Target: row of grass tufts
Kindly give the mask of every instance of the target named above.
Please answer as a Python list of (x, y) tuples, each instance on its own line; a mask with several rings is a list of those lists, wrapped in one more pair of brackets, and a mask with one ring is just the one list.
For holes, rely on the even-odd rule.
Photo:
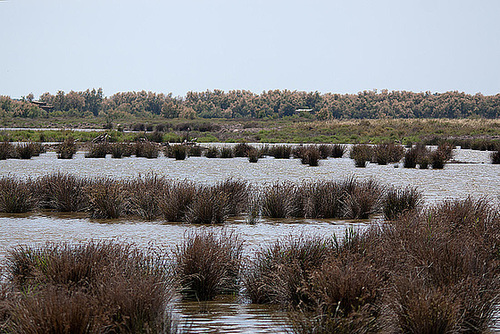
[(87, 178), (59, 172), (32, 179), (22, 179), (11, 176), (0, 177), (0, 212), (9, 213), (20, 213), (41, 210), (64, 212), (88, 212), (90, 217), (100, 219), (112, 219), (127, 216), (134, 216), (149, 220), (181, 221), (194, 224), (217, 224), (225, 222), (228, 217), (245, 215), (252, 216), (254, 220), (260, 216), (274, 218), (317, 218), (368, 219), (371, 215), (385, 213), (387, 219), (392, 219), (401, 213), (421, 206), (421, 193), (413, 187), (401, 190), (386, 187), (372, 180), (362, 181), (351, 178), (340, 181), (312, 181), (297, 183), (278, 181), (258, 187), (250, 185), (246, 180), (228, 179), (211, 185), (195, 183), (187, 180), (175, 181), (152, 173), (127, 180), (116, 180), (108, 177), (98, 178)]
[(0, 160), (13, 159), (30, 159), (34, 156), (38, 156), (42, 153), (45, 153), (46, 149), (45, 145), (41, 143), (36, 142), (20, 143), (16, 145), (9, 142), (2, 142), (0, 145)]
[(107, 241), (78, 244), (58, 243), (39, 246), (19, 246), (8, 251), (7, 274), (0, 284), (0, 327), (6, 333), (174, 333), (179, 331), (168, 309), (177, 293), (185, 300), (212, 300), (220, 294), (242, 294), (253, 303), (277, 305), (288, 312), (291, 333), (482, 333), (491, 332), (500, 292), (500, 271), (498, 251), (500, 247), (500, 209), (484, 199), (467, 199), (446, 201), (431, 207), (400, 214), (394, 220), (359, 230), (347, 229), (342, 237), (305, 235), (292, 235), (259, 247), (245, 260), (243, 256), (244, 243), (240, 235), (223, 229), (219, 233), (210, 228), (196, 228), (185, 234), (183, 241), (167, 250), (151, 247), (145, 250), (130, 245)]

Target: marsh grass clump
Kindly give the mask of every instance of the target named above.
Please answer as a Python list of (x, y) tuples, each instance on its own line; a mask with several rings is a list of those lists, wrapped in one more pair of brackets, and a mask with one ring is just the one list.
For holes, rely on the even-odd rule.
[(332, 145), (328, 144), (321, 144), (317, 146), (317, 147), (320, 153), (321, 159), (326, 159), (332, 155)]
[(311, 301), (307, 287), (310, 276), (314, 270), (319, 268), (325, 260), (333, 251), (332, 241), (321, 237), (301, 236), (289, 236), (257, 251), (254, 258), (251, 262), (243, 280), (248, 296), (253, 303), (266, 304), (277, 304), (287, 307), (295, 307), (301, 305), (310, 305)]
[(384, 143), (376, 145), (373, 150), (374, 152), (374, 160), (377, 164), (381, 165), (385, 165), (389, 163), (394, 163), (398, 162), (402, 159), (404, 152), (403, 146), (395, 144), (391, 142), (389, 143)]
[(33, 143), (22, 143), (15, 146), (15, 157), (21, 159), (31, 159), (31, 157), (35, 155), (35, 147), (31, 144)]
[(216, 158), (220, 155), (220, 151), (217, 147), (213, 146), (206, 149), (205, 156), (208, 158)]
[(164, 195), (168, 186), (168, 182), (162, 177), (152, 173), (143, 176), (139, 175), (136, 179), (127, 182), (126, 187), (127, 191), (130, 195), (128, 209), (132, 214), (137, 215), (146, 220), (152, 220), (162, 216), (161, 202), (164, 198)]
[(113, 144), (109, 144), (109, 151), (111, 154), (112, 158), (119, 159), (123, 157), (129, 157), (133, 154), (134, 149), (131, 144), (127, 143), (111, 143)]
[(5, 160), (11, 158), (13, 155), (14, 149), (13, 145), (9, 142), (1, 142), (0, 145), (0, 160)]
[(31, 179), (25, 180), (12, 176), (2, 176), (0, 179), (0, 212), (9, 213), (23, 213), (32, 211), (37, 208), (38, 201), (33, 191), (34, 183)]
[(347, 147), (346, 145), (338, 144), (333, 144), (331, 148), (331, 157), (336, 158), (342, 158), (343, 156), (347, 151)]
[(299, 202), (300, 198), (298, 195), (299, 188), (294, 184), (290, 182), (275, 182), (272, 184), (268, 185), (263, 189), (262, 196), (262, 215), (271, 218), (287, 218), (299, 216), (301, 215)]
[(385, 218), (388, 220), (392, 220), (396, 219), (399, 215), (403, 214), (409, 211), (417, 209), (423, 202), (422, 198), (423, 196), (421, 192), (415, 187), (408, 186), (405, 188), (400, 189), (398, 188), (392, 187), (387, 190), (384, 201), (384, 206), (383, 210)]
[(304, 182), (301, 186), (300, 194), (303, 195), (304, 209), (304, 216), (307, 218), (338, 218), (342, 216), (341, 200), (345, 194), (344, 191), (338, 182), (330, 181), (318, 181), (316, 182)]
[(308, 146), (303, 148), (300, 153), (300, 157), (301, 161), (302, 164), (306, 164), (310, 166), (319, 166), (319, 161), (321, 157), (321, 153), (317, 147), (315, 146)]
[(92, 241), (84, 244), (55, 243), (37, 247), (19, 246), (11, 250), (8, 255), (9, 276), (16, 291), (23, 292), (18, 294), (17, 300), (8, 306), (8, 312), (10, 316), (9, 328), (14, 332), (25, 333), (101, 333), (103, 328), (112, 333), (171, 333), (174, 328), (171, 316), (166, 309), (173, 296), (173, 290), (164, 266), (164, 261), (161, 255), (149, 255), (131, 245), (122, 245), (111, 242), (98, 242)]
[(72, 159), (74, 155), (77, 151), (77, 147), (75, 142), (73, 138), (72, 137), (68, 137), (60, 144), (59, 144), (56, 151), (58, 160), (59, 159)]
[(179, 145), (174, 145), (168, 146), (165, 150), (165, 155), (170, 158), (175, 158), (175, 160), (185, 160), (188, 154), (188, 148), (186, 145), (178, 144)]
[(201, 157), (203, 152), (203, 148), (199, 145), (191, 145), (193, 146), (189, 146), (188, 152), (188, 156), (199, 157)]
[(183, 242), (174, 249), (173, 254), (175, 275), (180, 284), (182, 292), (185, 298), (199, 300), (211, 300), (219, 294), (237, 293), (238, 289), (238, 279), (241, 267), (242, 261), (243, 242), (239, 235), (226, 231), (218, 233), (205, 229), (198, 229), (186, 234)]
[(88, 198), (88, 208), (91, 218), (108, 219), (119, 218), (125, 213), (129, 203), (128, 199), (129, 199), (128, 193), (125, 184), (121, 181), (114, 180), (110, 178), (101, 178), (90, 181), (85, 190)]
[(289, 159), (292, 153), (292, 147), (288, 145), (274, 145), (269, 148), (269, 155), (272, 156), (277, 159)]
[(253, 149), (249, 144), (245, 143), (240, 143), (233, 147), (233, 153), (235, 157), (247, 157), (249, 153), (249, 151)]
[(77, 212), (84, 211), (87, 207), (87, 197), (86, 190), (90, 180), (83, 178), (79, 178), (73, 175), (61, 172), (57, 172), (40, 178), (35, 182), (41, 207), (43, 208), (60, 212)]
[(496, 151), (491, 153), (490, 155), (490, 159), (492, 164), (500, 164), (500, 149)]
[(247, 181), (238, 179), (230, 179), (232, 178), (216, 183), (214, 188), (223, 193), (227, 195), (228, 201), (228, 214), (233, 216), (242, 214), (248, 209), (248, 205), (250, 194), (251, 187)]
[(351, 160), (352, 158), (355, 162), (355, 166), (358, 167), (366, 167), (366, 164), (372, 159), (373, 155), (373, 150), (371, 146), (364, 144), (356, 144), (358, 145), (354, 145), (351, 149), (350, 156)]
[(234, 158), (234, 156), (233, 149), (229, 147), (225, 147), (225, 146), (220, 148), (220, 158)]
[(429, 156), (432, 168), (433, 169), (443, 169), (445, 165), (447, 160), (447, 156), (446, 152), (439, 150), (435, 150)]
[(90, 151), (85, 154), (85, 158), (105, 158), (108, 153), (109, 149), (109, 144), (105, 142), (101, 143), (93, 143), (89, 150)]
[(192, 224), (220, 224), (224, 223), (228, 216), (230, 211), (230, 200), (229, 195), (216, 186), (202, 186), (197, 189), (195, 198), (188, 208), (185, 217), (185, 222)]
[(173, 222), (180, 222), (185, 220), (185, 217), (191, 205), (195, 200), (197, 195), (197, 186), (192, 182), (186, 180), (184, 181), (169, 181), (166, 185), (160, 199), (159, 206), (161, 215), (166, 221)]
[(404, 161), (403, 168), (416, 168), (416, 165), (419, 164), (421, 169), (426, 169), (428, 164), (430, 161), (430, 152), (424, 144), (419, 143), (407, 150), (404, 156)]
[(135, 145), (135, 153), (136, 157), (143, 157), (151, 159), (158, 158), (159, 152), (159, 150), (158, 145), (152, 142), (146, 141), (137, 141)]
[(341, 183), (344, 193), (341, 203), (343, 212), (342, 217), (350, 219), (368, 219), (370, 215), (381, 211), (383, 203), (383, 194), (384, 190), (382, 185), (373, 180), (362, 181), (358, 181), (353, 178), (351, 178)]
[(257, 163), (260, 157), (260, 153), (258, 149), (253, 148), (248, 151), (248, 158), (250, 163)]

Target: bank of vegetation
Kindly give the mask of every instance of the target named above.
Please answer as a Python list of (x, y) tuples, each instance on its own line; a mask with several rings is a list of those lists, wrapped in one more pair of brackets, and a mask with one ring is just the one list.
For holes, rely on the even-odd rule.
[(140, 249), (133, 245), (107, 241), (93, 241), (75, 244), (59, 243), (36, 246), (18, 246), (8, 251), (4, 278), (0, 283), (0, 331), (7, 333), (178, 333), (184, 330), (172, 314), (171, 307), (179, 298), (198, 301), (211, 300), (222, 294), (240, 294), (254, 303), (276, 305), (288, 312), (290, 333), (485, 333), (492, 328), (500, 290), (499, 251), (500, 209), (485, 199), (467, 199), (446, 201), (427, 208), (417, 207), (401, 213), (382, 224), (374, 224), (365, 230), (347, 230), (343, 239), (333, 236), (293, 235), (259, 247), (248, 258), (244, 254), (244, 240), (236, 233), (205, 228), (186, 233), (182, 242), (167, 249), (155, 247)]

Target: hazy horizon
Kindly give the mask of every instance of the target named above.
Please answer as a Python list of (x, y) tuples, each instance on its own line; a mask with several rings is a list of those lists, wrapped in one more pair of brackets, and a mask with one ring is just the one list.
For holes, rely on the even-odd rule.
[(33, 93), (36, 98), (44, 92), (77, 91), (102, 87), (106, 96), (125, 91), (149, 91), (184, 96), (188, 91), (225, 90), (248, 90), (258, 94), (264, 91), (278, 89), (340, 93), (356, 93), (366, 90), (437, 92), (456, 91), (474, 94), (494, 95), (500, 93), (500, 19), (500, 0), (479, 1), (423, 0), (408, 2), (394, 0), (319, 1), (250, 0), (240, 1), (216, 0), (209, 2), (198, 0), (156, 2), (149, 0), (141, 2), (126, 0), (118, 1), (8, 0), (0, 2), (0, 95), (19, 97)]

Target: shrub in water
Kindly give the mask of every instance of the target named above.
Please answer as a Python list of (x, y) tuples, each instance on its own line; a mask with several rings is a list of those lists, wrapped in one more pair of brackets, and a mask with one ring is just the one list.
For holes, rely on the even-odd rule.
[(162, 215), (165, 220), (172, 222), (179, 222), (185, 220), (185, 216), (189, 208), (197, 196), (197, 188), (194, 183), (187, 181), (177, 181), (173, 182), (169, 182), (165, 188), (160, 201), (159, 206)]
[(248, 156), (249, 162), (254, 163), (258, 162), (259, 157), (260, 159), (260, 153), (258, 149), (253, 148), (248, 151)]
[(34, 210), (37, 206), (37, 201), (33, 191), (34, 186), (32, 181), (29, 179), (25, 181), (11, 176), (4, 176), (0, 178), (0, 212), (11, 213), (22, 213)]
[(165, 151), (166, 155), (170, 158), (175, 158), (175, 160), (185, 160), (187, 156), (188, 148), (186, 145), (179, 144), (181, 145), (172, 145), (166, 148)]
[(87, 198), (85, 190), (89, 182), (88, 180), (79, 178), (73, 175), (59, 172), (44, 176), (37, 180), (36, 187), (39, 191), (40, 203), (43, 208), (53, 210), (60, 212), (76, 212), (85, 210), (87, 206)]
[(288, 182), (276, 182), (265, 187), (262, 197), (262, 215), (272, 218), (288, 218), (300, 215), (299, 212), (300, 208), (297, 203), (300, 199), (298, 195), (298, 189), (295, 184)]
[(224, 223), (230, 211), (229, 198), (229, 194), (214, 186), (203, 186), (197, 189), (196, 196), (192, 203), (190, 204), (185, 217), (185, 222), (193, 224), (220, 224)]
[(104, 143), (96, 143), (91, 145), (90, 151), (85, 154), (85, 158), (105, 158), (109, 150), (109, 146), (107, 143), (103, 142)]
[(233, 151), (230, 147), (222, 147), (220, 150), (220, 158), (234, 158)]
[(494, 164), (500, 164), (500, 148), (498, 151), (494, 152), (493, 151), (490, 155), (491, 163)]
[(393, 143), (383, 143), (375, 146), (374, 151), (374, 161), (380, 165), (385, 165), (389, 163), (395, 163), (400, 161), (403, 156), (404, 152), (404, 148), (400, 145), (396, 145)]
[(5, 160), (11, 158), (13, 155), (14, 148), (12, 144), (9, 142), (3, 142), (1, 143), (0, 144), (0, 160)]
[(243, 242), (240, 237), (234, 233), (225, 231), (218, 234), (210, 230), (202, 229), (186, 234), (183, 242), (175, 248), (173, 253), (175, 274), (180, 283), (183, 295), (187, 298), (199, 300), (210, 300), (220, 294), (238, 292), (238, 287), (237, 283), (242, 259)]
[(86, 191), (88, 198), (88, 209), (92, 218), (99, 218), (103, 219), (118, 218), (123, 215), (128, 205), (126, 188), (122, 182), (107, 178), (103, 178), (101, 179), (94, 180), (87, 186)]
[(206, 150), (205, 155), (208, 158), (217, 158), (219, 155), (219, 149), (216, 147), (210, 147)]
[(277, 159), (289, 159), (292, 153), (292, 147), (288, 145), (276, 145), (269, 148), (269, 155), (272, 156)]
[(302, 164), (307, 164), (310, 166), (318, 166), (319, 164), (319, 159), (321, 158), (321, 154), (319, 150), (318, 150), (316, 146), (309, 146), (304, 149), (302, 153), (301, 160)]
[(72, 137), (67, 137), (62, 143), (58, 145), (57, 150), (57, 158), (60, 159), (72, 159), (74, 155), (77, 151), (76, 143)]
[(446, 164), (447, 157), (446, 152), (439, 150), (434, 150), (430, 155), (430, 159), (432, 168), (435, 169), (443, 169), (445, 164)]
[(152, 220), (160, 217), (162, 212), (160, 203), (163, 199), (163, 195), (167, 186), (167, 183), (165, 179), (155, 174), (148, 174), (145, 176), (140, 176), (133, 180), (128, 182), (126, 187), (131, 195), (129, 200), (131, 205), (128, 209), (131, 213), (139, 216), (147, 220)]
[(399, 215), (411, 210), (418, 208), (422, 203), (422, 194), (417, 188), (408, 186), (407, 188), (400, 189), (393, 187), (390, 188), (385, 196), (384, 205), (383, 211), (386, 219), (389, 220), (393, 220), (399, 216)]
[(249, 152), (252, 148), (249, 144), (245, 143), (240, 143), (233, 147), (233, 153), (235, 157), (247, 157)]
[(15, 147), (15, 156), (20, 159), (31, 159), (31, 157), (35, 155), (35, 150), (34, 146), (30, 143), (23, 143), (16, 146)]
[(202, 156), (202, 154), (203, 150), (201, 146), (197, 145), (193, 145), (189, 147), (188, 154), (190, 156), (194, 156), (198, 157)]
[(154, 158), (158, 158), (159, 150), (158, 146), (154, 143), (144, 141), (142, 142), (140, 141), (135, 143), (135, 153), (136, 157)]
[(350, 178), (341, 185), (345, 190), (344, 196), (341, 202), (343, 206), (343, 217), (350, 219), (368, 219), (370, 215), (381, 211), (383, 200), (383, 189), (381, 185), (375, 181), (371, 180), (360, 182)]
[(351, 149), (350, 156), (355, 162), (355, 166), (358, 167), (366, 167), (367, 162), (371, 161), (373, 154), (373, 150), (371, 146), (363, 144), (358, 144), (360, 145), (354, 145)]
[(330, 156), (332, 155), (332, 145), (326, 144), (322, 144), (317, 147), (320, 153), (321, 159), (326, 159)]
[(347, 151), (347, 145), (335, 144), (333, 146), (332, 144), (331, 156), (334, 158), (342, 158), (343, 156)]

